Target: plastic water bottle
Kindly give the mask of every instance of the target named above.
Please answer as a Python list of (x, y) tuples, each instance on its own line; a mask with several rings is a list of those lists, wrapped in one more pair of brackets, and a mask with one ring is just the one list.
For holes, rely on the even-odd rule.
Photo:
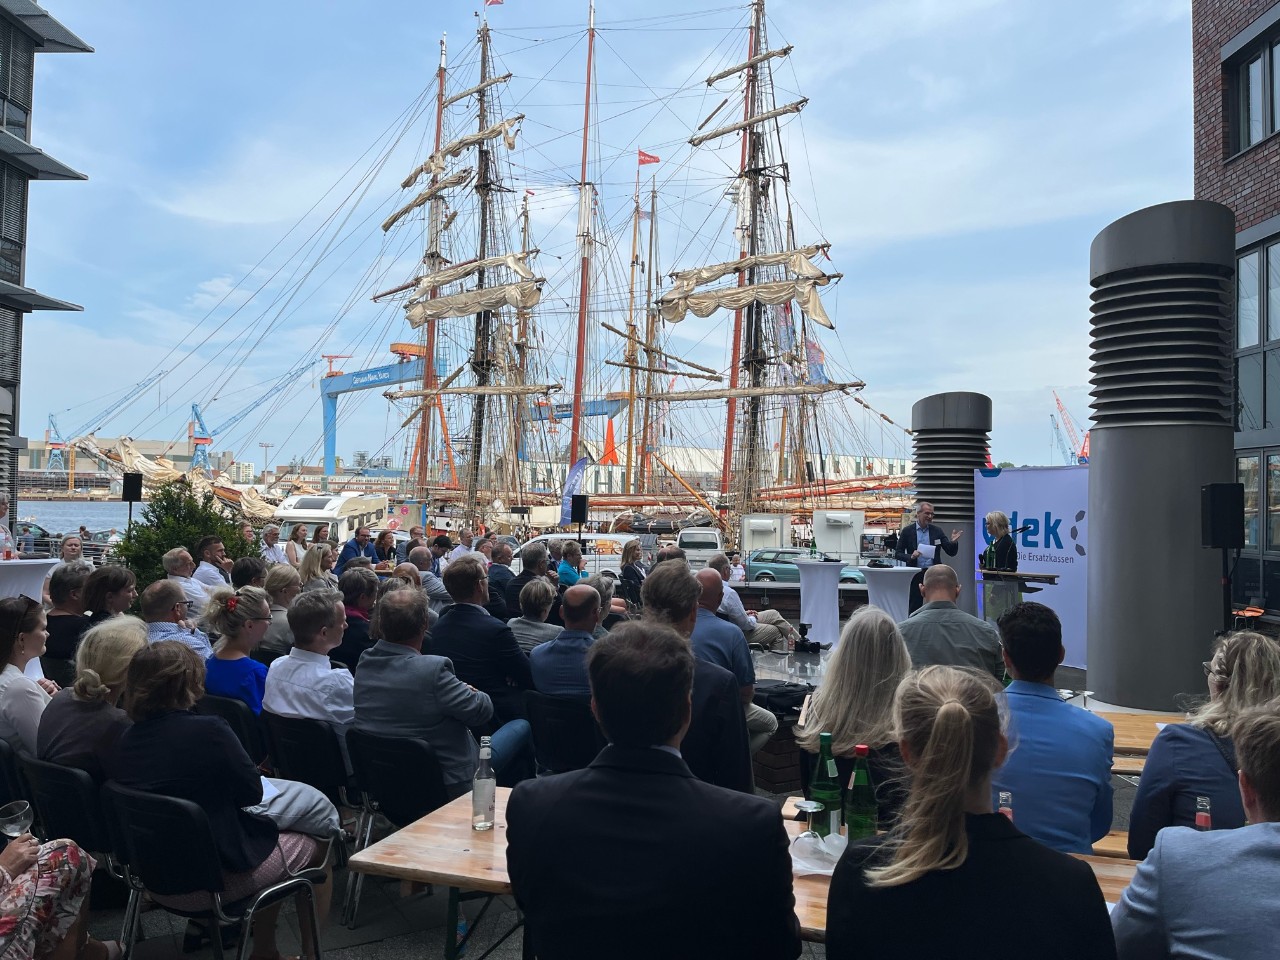
[(479, 764), (473, 780), (472, 803), (473, 810), (472, 819), (473, 831), (487, 831), (493, 829), (495, 816), (496, 777), (492, 765), (491, 737), (481, 737), (479, 753)]
[(1208, 831), (1212, 829), (1211, 810), (1211, 802), (1209, 797), (1203, 796), (1196, 796), (1195, 824), (1195, 829), (1202, 831)]
[(998, 795), (998, 812), (1013, 822), (1014, 818), (1012, 803), (1012, 795), (1011, 791), (1000, 791)]

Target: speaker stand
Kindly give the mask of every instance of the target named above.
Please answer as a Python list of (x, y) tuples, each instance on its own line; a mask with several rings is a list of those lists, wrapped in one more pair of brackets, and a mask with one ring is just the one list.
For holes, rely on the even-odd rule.
[(1230, 631), (1232, 624), (1231, 609), (1232, 605), (1231, 592), (1231, 585), (1232, 581), (1229, 563), (1229, 548), (1221, 547), (1222, 561), (1221, 587), (1222, 595), (1223, 625), (1224, 631)]

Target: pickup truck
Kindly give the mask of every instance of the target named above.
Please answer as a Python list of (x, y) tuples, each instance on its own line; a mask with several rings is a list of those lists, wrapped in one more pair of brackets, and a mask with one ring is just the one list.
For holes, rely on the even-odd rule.
[(687, 561), (693, 570), (703, 569), (713, 556), (724, 551), (723, 533), (719, 530), (711, 527), (689, 527), (677, 531), (676, 546), (685, 551)]

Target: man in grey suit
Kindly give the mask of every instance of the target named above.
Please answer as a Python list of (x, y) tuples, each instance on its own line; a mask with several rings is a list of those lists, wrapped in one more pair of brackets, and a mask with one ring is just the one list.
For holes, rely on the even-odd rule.
[(1239, 769), (1239, 789), (1249, 825), (1240, 828), (1201, 832), (1188, 827), (1167, 827), (1158, 833), (1155, 844), (1111, 915), (1119, 960), (1143, 960), (1175, 957), (1241, 960), (1269, 960), (1277, 955), (1276, 943), (1280, 936), (1280, 801), (1280, 709), (1273, 705), (1242, 714), (1231, 730)]
[[(457, 678), (449, 659), (420, 652), (428, 625), (427, 599), (419, 590), (396, 590), (385, 595), (378, 605), (382, 638), (361, 655), (354, 685), (354, 727), (379, 735), (423, 739), (432, 746), (441, 764), (446, 789), (454, 798), (468, 792), (478, 763), (478, 746), (469, 728), (490, 721), (494, 710), (490, 698)], [(500, 748), (494, 744), (494, 768), (500, 765)]]

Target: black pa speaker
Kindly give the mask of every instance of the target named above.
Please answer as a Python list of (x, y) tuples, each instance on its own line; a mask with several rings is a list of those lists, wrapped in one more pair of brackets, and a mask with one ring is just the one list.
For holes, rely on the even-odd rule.
[(585, 524), (588, 520), (588, 505), (589, 497), (585, 494), (572, 495), (571, 506), (571, 522), (574, 524)]
[(142, 501), (143, 477), (142, 473), (123, 473), (121, 502), (135, 503)]
[(1215, 483), (1201, 486), (1202, 545), (1206, 547), (1234, 549), (1242, 548), (1245, 544), (1244, 527), (1244, 489), (1242, 483)]

